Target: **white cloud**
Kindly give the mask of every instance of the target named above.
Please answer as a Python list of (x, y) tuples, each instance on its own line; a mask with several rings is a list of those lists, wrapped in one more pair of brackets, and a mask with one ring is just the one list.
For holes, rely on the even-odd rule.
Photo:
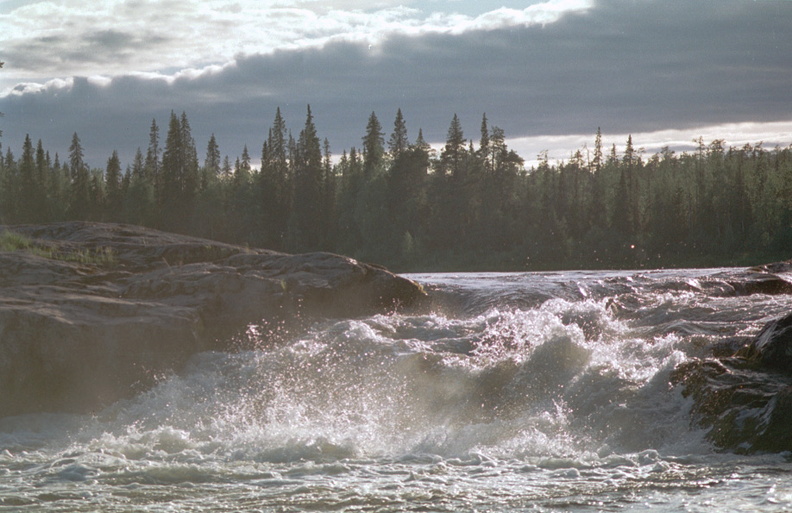
[[(614, 144), (619, 154), (624, 150), (628, 136), (632, 136), (633, 147), (645, 150), (645, 159), (650, 157), (665, 147), (677, 152), (692, 151), (698, 146), (696, 140), (701, 138), (706, 145), (717, 139), (723, 140), (724, 147), (740, 148), (747, 144), (756, 145), (762, 142), (765, 148), (784, 147), (792, 144), (792, 120), (776, 122), (750, 122), (718, 124), (685, 129), (671, 129), (633, 133), (605, 133), (602, 137), (604, 153), (608, 154)], [(546, 151), (549, 161), (568, 161), (577, 150), (582, 150), (586, 159), (586, 150), (593, 153), (595, 134), (586, 134), (519, 137), (509, 139), (506, 143), (526, 160), (526, 167), (539, 165), (539, 154)]]
[(395, 1), (368, 2), (348, 0), (325, 2), (308, 1), (205, 0), (161, 1), (133, 0), (64, 0), (60, 2), (37, 1), (24, 5), (0, 17), (4, 29), (0, 34), (0, 45), (6, 49), (4, 58), (9, 65), (0, 80), (7, 82), (45, 80), (55, 77), (100, 75), (113, 76), (134, 72), (165, 72), (187, 67), (199, 68), (205, 65), (227, 63), (240, 54), (250, 55), (300, 47), (319, 46), (336, 40), (367, 41), (373, 44), (392, 34), (460, 33), (470, 30), (487, 30), (508, 26), (551, 23), (564, 13), (589, 8), (589, 0), (551, 0), (519, 10), (502, 8), (475, 17), (445, 12), (426, 12)]
[(481, 15), (466, 22), (461, 20), (454, 28), (454, 32), (459, 32), (467, 30), (487, 30), (513, 26), (528, 26), (538, 24), (549, 24), (557, 21), (565, 14), (572, 11), (582, 11), (592, 7), (592, 0), (550, 0), (543, 3), (532, 5), (522, 10), (506, 8), (501, 8)]
[[(98, 3), (97, 9), (125, 19), (127, 24), (87, 27), (80, 19), (44, 20), (15, 55), (28, 57), (35, 76), (14, 78), (12, 65), (0, 73), (12, 94), (0, 98), (4, 138), (10, 142), (28, 134), (54, 142), (77, 131), (103, 160), (112, 149), (123, 150), (146, 144), (146, 131), (153, 116), (161, 120), (171, 109), (188, 111), (198, 141), (215, 132), (221, 144), (258, 146), (276, 107), (281, 107), (291, 127), (298, 126), (310, 102), (321, 133), (329, 138), (335, 153), (359, 143), (369, 112), (376, 111), (386, 129), (397, 108), (403, 109), (412, 138), (420, 127), (427, 141), (443, 142), (452, 113), (460, 116), (467, 136), (476, 140), (482, 112), (512, 138), (512, 146), (530, 162), (544, 149), (552, 159), (568, 159), (575, 149), (593, 146), (594, 130), (601, 124), (607, 144), (622, 148), (630, 130), (637, 146), (653, 152), (664, 146), (691, 147), (693, 137), (726, 138), (729, 145), (764, 140), (770, 146), (792, 140), (786, 125), (739, 123), (749, 120), (792, 120), (791, 58), (788, 51), (792, 38), (785, 28), (792, 13), (792, 4), (746, 4), (730, 0), (721, 17), (711, 18), (712, 6), (727, 0), (671, 2), (660, 0), (635, 2), (635, 10), (625, 10), (621, 0), (598, 0), (596, 7), (580, 13), (588, 3), (552, 1), (517, 9), (477, 7), (474, 13), (423, 12), (415, 8), (416, 2), (402, 6), (380, 3), (376, 10), (341, 10), (338, 2), (203, 2), (197, 12), (184, 12), (191, 0), (170, 3), (129, 0)], [(66, 14), (77, 3), (73, 0), (54, 5)], [(556, 23), (541, 24), (573, 9), (579, 10)], [(565, 137), (543, 137), (539, 134), (584, 134)], [(127, 135), (139, 133), (142, 140), (130, 142)], [(451, 6), (446, 0), (423, 4)], [(175, 22), (168, 16), (181, 11)], [(671, 126), (679, 130), (657, 132)]]

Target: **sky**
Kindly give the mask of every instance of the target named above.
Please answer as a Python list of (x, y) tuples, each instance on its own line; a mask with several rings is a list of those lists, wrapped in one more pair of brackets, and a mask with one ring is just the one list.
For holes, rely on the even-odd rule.
[(466, 137), (478, 143), (482, 116), (505, 131), (508, 144), (531, 164), (545, 150), (551, 159), (568, 159), (574, 150), (591, 148), (599, 126), (606, 146), (623, 147), (628, 135), (650, 155), (666, 145), (680, 152), (694, 148), (693, 138), (724, 139), (727, 146), (763, 142), (765, 147), (792, 145), (792, 0), (560, 0), (532, 1), (458, 0), (0, 0), (0, 113), (1, 144), (19, 156), (26, 133), (64, 160), (74, 132), (80, 137), (89, 166), (104, 167), (114, 149), (128, 165), (137, 147), (146, 150), (152, 118), (159, 124), (163, 141), (171, 111), (187, 113), (201, 158), (213, 132), (223, 154), (235, 159), (246, 145), (255, 162), (278, 107), (295, 136), (301, 131), (309, 104), (320, 136), (328, 139), (334, 155), (360, 144), (370, 113), (375, 112), (388, 138), (397, 109), (402, 110), (411, 140), (422, 130), (426, 141), (442, 146), (453, 114), (458, 114)]

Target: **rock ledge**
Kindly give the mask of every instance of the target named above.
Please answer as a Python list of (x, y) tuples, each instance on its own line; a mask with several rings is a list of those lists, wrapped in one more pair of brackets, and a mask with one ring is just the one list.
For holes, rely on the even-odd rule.
[(177, 369), (194, 353), (214, 349), (228, 349), (229, 340), (252, 323), (296, 325), (315, 316), (350, 317), (382, 312), (414, 304), (425, 296), (420, 286), (387, 270), (326, 252), (292, 255), (231, 245), (128, 225), (72, 222), (47, 225), (0, 226), (0, 234), (8, 232), (21, 236), (26, 246), (0, 254), (0, 416), (46, 411), (84, 412), (95, 409), (148, 387), (160, 376)]

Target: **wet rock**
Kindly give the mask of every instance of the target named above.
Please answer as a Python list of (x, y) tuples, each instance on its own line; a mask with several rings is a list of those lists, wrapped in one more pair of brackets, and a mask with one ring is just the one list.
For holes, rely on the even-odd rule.
[(733, 287), (734, 295), (743, 296), (757, 294), (777, 295), (786, 294), (792, 294), (792, 282), (785, 278), (776, 274), (761, 272), (749, 272), (743, 278), (738, 281), (730, 281), (729, 284)]
[(737, 355), (757, 364), (764, 368), (792, 373), (792, 313), (767, 323), (752, 342), (738, 351)]
[(682, 386), (683, 395), (693, 398), (693, 411), (696, 421), (707, 430), (709, 439), (719, 447), (740, 452), (773, 452), (792, 451), (792, 437), (788, 429), (792, 421), (792, 314), (767, 323), (756, 337), (748, 340), (741, 338), (729, 339), (715, 348), (712, 358), (691, 361), (677, 367), (671, 375), (671, 383)]
[(325, 253), (294, 255), (247, 248), (126, 225), (77, 222), (0, 228), (26, 237), (27, 247), (0, 254), (0, 416), (39, 411), (88, 411), (147, 388), (163, 375), (179, 368), (192, 354), (210, 349), (228, 349), (229, 339), (252, 323), (294, 326), (317, 316), (360, 316), (413, 304), (425, 295), (420, 286), (379, 267), (360, 263), (342, 256)]
[(689, 362), (679, 366), (671, 375), (672, 383), (682, 385), (683, 395), (693, 398), (692, 412), (698, 425), (708, 430), (707, 436), (716, 446), (729, 450), (746, 453), (765, 451), (778, 452), (792, 450), (792, 437), (786, 436), (779, 439), (767, 423), (775, 408), (774, 402), (780, 393), (792, 385), (792, 377), (761, 370), (741, 358), (726, 359), (710, 359)]

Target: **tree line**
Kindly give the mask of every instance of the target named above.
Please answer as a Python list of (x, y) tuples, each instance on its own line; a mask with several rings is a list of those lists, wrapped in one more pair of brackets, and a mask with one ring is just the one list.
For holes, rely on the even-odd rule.
[(291, 252), (333, 251), (401, 270), (502, 270), (739, 265), (789, 257), (792, 248), (792, 147), (766, 149), (760, 144), (726, 148), (723, 140), (697, 141), (697, 150), (678, 154), (668, 148), (648, 157), (628, 139), (622, 153), (604, 149), (599, 128), (591, 150), (581, 148), (564, 161), (551, 163), (544, 154), (537, 165), (526, 169), (524, 159), (506, 145), (505, 132), (483, 116), (477, 142), (466, 137), (457, 115), (452, 117), (444, 147), (435, 152), (420, 133), (411, 141), (400, 109), (387, 137), (375, 113), (371, 113), (359, 147), (351, 147), (334, 160), (327, 139), (319, 138), (309, 105), (303, 127), (295, 138), (278, 109), (261, 148), (260, 166), (254, 168), (247, 146), (233, 162), (221, 153), (215, 135), (211, 135), (201, 161), (186, 114), (171, 113), (164, 141), (155, 119), (151, 123), (147, 150), (137, 149), (133, 161), (124, 167), (115, 151), (102, 169), (87, 166), (79, 136), (75, 132), (65, 161), (27, 136), (17, 159), (9, 147), (0, 157), (0, 222), (7, 224), (84, 220), (131, 223), (234, 243)]

